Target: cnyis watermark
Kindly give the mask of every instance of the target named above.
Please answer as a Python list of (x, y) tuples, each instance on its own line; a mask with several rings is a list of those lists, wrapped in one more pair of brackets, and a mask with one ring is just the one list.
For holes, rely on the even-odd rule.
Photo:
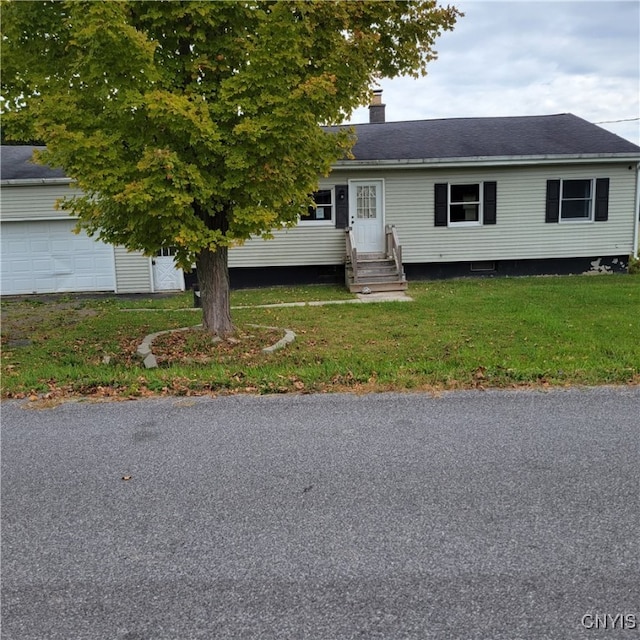
[(607, 613), (587, 613), (581, 619), (581, 623), (584, 628), (590, 630), (633, 630), (638, 629), (638, 616), (633, 613), (617, 613), (613, 614)]

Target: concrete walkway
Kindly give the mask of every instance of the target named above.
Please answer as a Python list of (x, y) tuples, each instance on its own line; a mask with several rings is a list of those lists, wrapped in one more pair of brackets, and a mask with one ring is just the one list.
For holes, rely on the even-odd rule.
[[(231, 310), (257, 308), (277, 308), (332, 305), (389, 302), (409, 302), (414, 300), (403, 291), (395, 292), (380, 292), (368, 294), (356, 294), (355, 298), (339, 300), (316, 301), (302, 302), (291, 302), (275, 303), (255, 305), (239, 305), (231, 306)], [(175, 311), (195, 311), (200, 312), (202, 308), (196, 307), (190, 307), (188, 308), (166, 309), (131, 308), (121, 310), (128, 312), (143, 312), (156, 311), (160, 312)]]
[(281, 303), (241, 306), (232, 306), (231, 309), (264, 308), (296, 307), (334, 305), (339, 304), (390, 302), (400, 301), (405, 302), (412, 301), (412, 298), (402, 291), (392, 291), (390, 292), (381, 292), (366, 294), (356, 294), (356, 298), (339, 300), (300, 302)]

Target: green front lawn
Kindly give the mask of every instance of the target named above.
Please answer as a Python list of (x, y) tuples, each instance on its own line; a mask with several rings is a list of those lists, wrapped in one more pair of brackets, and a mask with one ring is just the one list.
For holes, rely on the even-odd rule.
[[(135, 396), (153, 394), (237, 393), (272, 393), (346, 390), (367, 391), (580, 384), (640, 384), (640, 276), (613, 276), (475, 279), (411, 283), (409, 293), (415, 302), (402, 302), (273, 308), (245, 308), (255, 304), (352, 298), (339, 287), (295, 287), (237, 291), (232, 294), (233, 316), (240, 333), (237, 344), (210, 345), (200, 337), (176, 336), (157, 343), (162, 355), (159, 369), (145, 370), (134, 350), (147, 333), (198, 324), (200, 314), (189, 309), (193, 294), (156, 298), (141, 296), (134, 300), (115, 297), (90, 298), (62, 297), (53, 302), (35, 298), (2, 300), (2, 397), (49, 395)], [(255, 345), (274, 339), (268, 331), (250, 324), (291, 328), (297, 335), (296, 341), (282, 350), (266, 355)]]

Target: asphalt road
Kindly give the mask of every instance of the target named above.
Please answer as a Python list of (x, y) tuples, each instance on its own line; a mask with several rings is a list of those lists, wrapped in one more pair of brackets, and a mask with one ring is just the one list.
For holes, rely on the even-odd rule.
[(190, 398), (96, 404), (84, 402), (37, 410), (13, 401), (2, 404), (2, 636), (3, 640), (327, 639), (607, 639), (640, 638), (640, 388), (538, 392), (465, 392), (432, 396), (406, 395)]

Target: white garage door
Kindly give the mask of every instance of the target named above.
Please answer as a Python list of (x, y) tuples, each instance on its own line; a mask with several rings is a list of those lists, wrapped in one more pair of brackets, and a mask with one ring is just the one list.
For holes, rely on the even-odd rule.
[(1, 226), (1, 293), (6, 294), (99, 291), (115, 291), (113, 247), (94, 240), (82, 233), (76, 235), (72, 231), (76, 223), (71, 220), (50, 221), (18, 222), (4, 222)]

